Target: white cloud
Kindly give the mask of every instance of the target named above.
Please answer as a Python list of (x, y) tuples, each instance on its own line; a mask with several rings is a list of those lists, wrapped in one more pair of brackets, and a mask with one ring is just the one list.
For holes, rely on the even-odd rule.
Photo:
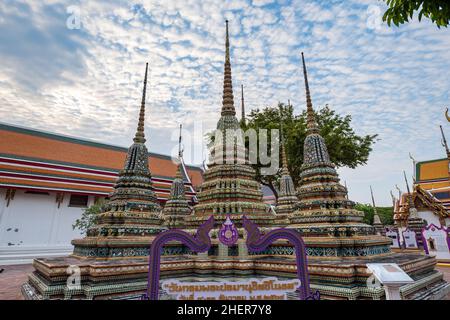
[(202, 120), (206, 131), (214, 128), (218, 117), (222, 99), (224, 28), (225, 17), (230, 20), (233, 82), (237, 107), (241, 82), (246, 86), (246, 109), (264, 106), (290, 99), (298, 113), (304, 108), (303, 81), (299, 57), (302, 50), (306, 56), (314, 105), (318, 107), (327, 103), (341, 114), (352, 114), (355, 130), (361, 134), (379, 133), (380, 140), (376, 145), (367, 165), (353, 170), (341, 168), (342, 180), (347, 180), (353, 200), (369, 202), (368, 185), (373, 185), (377, 202), (388, 205), (390, 201), (389, 191), (395, 183), (402, 184), (401, 169), (413, 170), (407, 152), (411, 152), (420, 160), (443, 157), (438, 125), (444, 123), (443, 108), (449, 99), (450, 80), (448, 75), (450, 42), (445, 30), (439, 30), (428, 21), (414, 22), (398, 28), (381, 24), (374, 28), (368, 22), (370, 5), (385, 9), (379, 1), (324, 1), (284, 1), (278, 4), (273, 1), (236, 1), (224, 3), (217, 1), (169, 1), (105, 2), (79, 1), (82, 24), (80, 30), (66, 29), (67, 5), (57, 0), (32, 2), (6, 0), (0, 3), (0, 59), (0, 117), (3, 121), (126, 146), (131, 142), (138, 112), (145, 61), (150, 63), (150, 78), (148, 90), (147, 136), (149, 149), (168, 154), (176, 142), (168, 138), (181, 122), (191, 131), (197, 121)]

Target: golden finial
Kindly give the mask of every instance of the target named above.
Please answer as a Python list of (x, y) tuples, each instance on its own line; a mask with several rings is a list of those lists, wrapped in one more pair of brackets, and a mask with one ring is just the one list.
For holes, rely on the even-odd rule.
[(405, 171), (403, 171), (405, 181), (408, 195), (409, 202), (410, 208), (413, 208), (414, 206), (413, 200), (413, 196), (410, 190), (407, 178)]
[(399, 188), (397, 184), (396, 183), (395, 187), (398, 191), (399, 197), (399, 201), (401, 198), (402, 192), (400, 188)]
[(395, 206), (395, 197), (391, 189), (390, 191), (391, 198), (392, 200), (394, 208)]
[(442, 125), (440, 125), (441, 135), (442, 135), (442, 139), (441, 143), (443, 147), (445, 147), (447, 155), (447, 156), (450, 160), (450, 151), (444, 134), (443, 130)]

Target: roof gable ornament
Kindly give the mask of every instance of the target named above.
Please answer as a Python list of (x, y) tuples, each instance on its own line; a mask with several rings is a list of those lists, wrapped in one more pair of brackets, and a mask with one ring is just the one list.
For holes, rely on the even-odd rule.
[(447, 157), (448, 158), (450, 159), (450, 150), (447, 143), (443, 130), (442, 125), (440, 125), (440, 129), (442, 137), (441, 143), (443, 147), (444, 147), (446, 151)]

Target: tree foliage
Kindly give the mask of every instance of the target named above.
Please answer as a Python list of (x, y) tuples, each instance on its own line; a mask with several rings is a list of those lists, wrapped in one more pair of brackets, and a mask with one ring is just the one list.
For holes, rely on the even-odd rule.
[[(377, 208), (377, 212), (383, 225), (393, 225), (394, 221), (393, 220), (393, 207), (375, 207)], [(373, 222), (374, 211), (372, 206), (368, 204), (362, 204), (358, 203), (355, 207), (357, 210), (365, 212), (364, 213), (364, 223), (371, 224), (372, 226)]]
[[(337, 114), (326, 105), (315, 113), (320, 132), (327, 145), (331, 161), (338, 167), (344, 166), (354, 168), (362, 164), (366, 164), (373, 145), (377, 139), (377, 134), (371, 135), (360, 136), (355, 133), (351, 126), (351, 116), (349, 115), (343, 117)], [(303, 162), (303, 146), (306, 135), (306, 111), (298, 115), (294, 115), (293, 106), (280, 103), (277, 108), (271, 107), (267, 107), (261, 110), (252, 110), (247, 120), (247, 124), (244, 129), (252, 128), (258, 131), (260, 129), (268, 129), (268, 145), (271, 139), (270, 129), (279, 129), (282, 121), (282, 133), (284, 138), (288, 160), (288, 165), (290, 172), (295, 184), (299, 181), (300, 170)], [(269, 187), (277, 197), (277, 189), (280, 172), (276, 175), (270, 176), (261, 175), (261, 164), (254, 164), (254, 168), (257, 174), (257, 179), (263, 184)]]
[(393, 23), (397, 26), (404, 23), (409, 22), (415, 12), (418, 12), (418, 19), (420, 22), (423, 16), (429, 19), (439, 27), (437, 28), (448, 26), (450, 18), (450, 0), (384, 0), (389, 7), (383, 16), (383, 21), (387, 22), (389, 26)]
[(96, 223), (98, 214), (101, 212), (101, 208), (103, 203), (102, 201), (99, 201), (84, 210), (80, 218), (76, 220), (72, 227), (74, 230), (76, 229), (80, 230), (82, 234), (86, 234), (87, 230), (91, 227)]

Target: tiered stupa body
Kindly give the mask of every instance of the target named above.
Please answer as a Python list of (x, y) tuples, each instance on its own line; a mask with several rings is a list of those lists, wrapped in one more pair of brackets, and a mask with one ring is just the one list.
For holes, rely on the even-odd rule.
[(376, 236), (372, 226), (363, 223), (363, 213), (354, 208), (355, 203), (347, 199), (347, 189), (339, 183), (339, 178), (334, 165), (330, 160), (326, 144), (320, 133), (316, 122), (311, 100), (306, 68), (303, 55), (302, 56), (306, 89), (307, 109), (307, 136), (304, 143), (304, 162), (301, 169), (298, 191), (299, 203), (299, 208), (290, 219), (294, 226), (303, 236), (308, 237), (306, 240), (310, 256), (328, 256), (343, 257), (366, 256), (389, 253), (390, 238)]
[(255, 180), (255, 170), (246, 162), (246, 152), (240, 124), (237, 118), (234, 105), (231, 70), (228, 28), (228, 21), (226, 21), (226, 30), (224, 74), (223, 95), (221, 116), (217, 124), (217, 131), (220, 136), (216, 135), (207, 170), (204, 174), (204, 180), (197, 193), (199, 204), (195, 205), (193, 215), (187, 219), (188, 226), (197, 226), (213, 214), (216, 222), (223, 223), (228, 215), (236, 224), (240, 224), (242, 215), (245, 215), (260, 225), (270, 225), (275, 216), (268, 211), (268, 206), (264, 203), (260, 183)]
[(133, 140), (134, 142), (128, 150), (124, 167), (120, 172), (109, 199), (103, 206), (102, 211), (98, 216), (96, 224), (87, 231), (87, 238), (72, 240), (75, 256), (80, 256), (104, 258), (134, 256), (138, 255), (143, 256), (147, 255), (148, 245), (156, 234), (166, 229), (162, 224), (161, 209), (156, 196), (153, 190), (152, 179), (148, 164), (148, 151), (145, 145), (144, 125), (146, 88), (148, 63), (146, 67), (143, 92), (137, 131)]
[[(105, 299), (123, 295), (130, 297), (136, 297), (137, 292), (142, 292), (146, 287), (147, 283), (148, 257), (150, 245), (157, 234), (168, 229), (163, 224), (160, 206), (153, 190), (151, 174), (149, 170), (148, 153), (145, 143), (144, 128), (145, 104), (145, 97), (148, 65), (146, 65), (145, 79), (137, 131), (134, 138), (134, 142), (128, 150), (124, 167), (120, 172), (108, 201), (104, 204), (96, 222), (88, 231), (86, 238), (73, 240), (74, 249), (73, 254), (67, 257), (47, 258), (38, 258), (33, 261), (35, 271), (29, 275), (28, 282), (22, 286), (22, 292), (27, 299)], [(72, 287), (67, 285), (70, 275), (77, 272), (81, 276), (79, 285)], [(174, 250), (178, 252), (184, 249), (179, 246), (174, 249), (167, 247), (164, 254), (169, 254)]]
[(302, 53), (302, 58), (306, 90), (307, 118), (307, 136), (304, 143), (304, 162), (302, 167), (298, 189), (299, 207), (292, 216), (290, 228), (298, 230), (302, 235), (306, 245), (309, 264), (309, 270), (312, 288), (318, 289), (323, 297), (354, 299), (368, 298), (377, 299), (382, 297), (384, 293), (382, 288), (368, 288), (366, 281), (369, 273), (366, 266), (367, 263), (382, 263), (391, 262), (399, 264), (417, 283), (401, 290), (403, 297), (413, 299), (431, 297), (434, 293), (445, 294), (449, 287), (443, 279), (442, 274), (434, 269), (436, 262), (434, 258), (417, 254), (392, 253), (390, 249), (391, 239), (377, 234), (374, 227), (363, 223), (363, 213), (355, 209), (355, 202), (348, 200), (347, 189), (339, 183), (339, 178), (334, 166), (330, 159), (325, 142), (319, 131), (313, 110), (304, 58)]

